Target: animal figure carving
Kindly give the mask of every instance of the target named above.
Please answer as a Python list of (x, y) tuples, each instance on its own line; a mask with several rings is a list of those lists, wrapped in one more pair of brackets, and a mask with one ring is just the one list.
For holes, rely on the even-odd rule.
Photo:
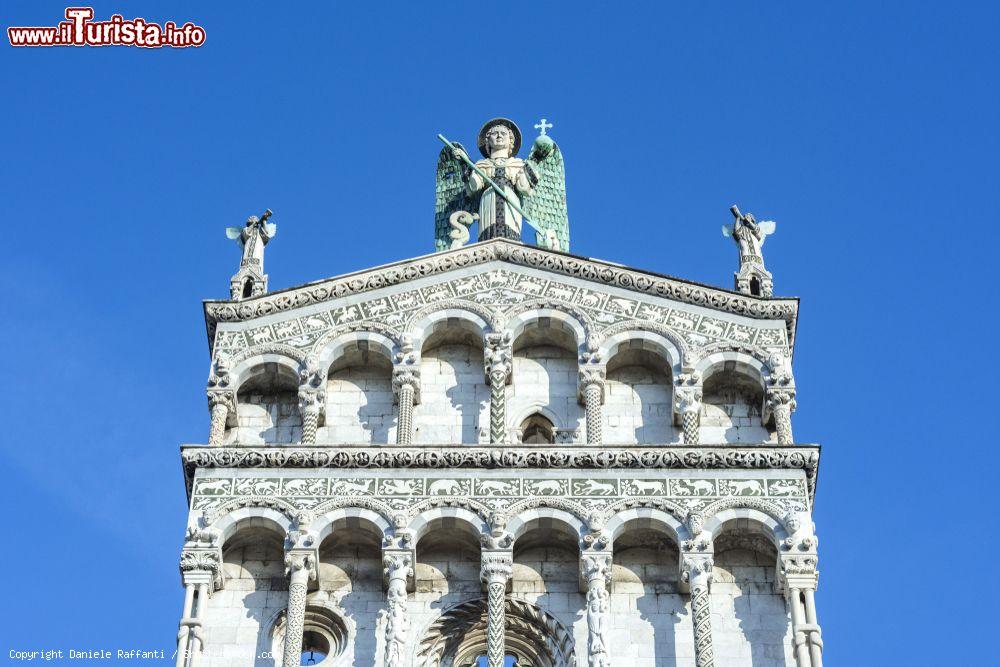
[(705, 480), (678, 480), (677, 485), (677, 491), (678, 495), (710, 495), (715, 492), (715, 487), (712, 482)]
[(559, 494), (563, 492), (562, 486), (558, 480), (544, 480), (535, 482), (533, 492), (540, 494)]
[(578, 484), (578, 492), (590, 495), (613, 495), (615, 492), (615, 486), (611, 483), (602, 482), (595, 480), (585, 480)]
[(429, 495), (453, 495), (459, 493), (461, 490), (461, 485), (458, 481), (450, 479), (443, 479), (432, 482), (428, 491)]
[(733, 480), (729, 483), (731, 491), (735, 495), (764, 495), (764, 489), (762, 483), (758, 480)]
[(204, 494), (223, 494), (229, 492), (229, 480), (218, 479), (216, 480), (202, 481), (198, 487), (198, 492)]
[(655, 481), (633, 480), (632, 483), (636, 491), (643, 494), (665, 494), (663, 482)]

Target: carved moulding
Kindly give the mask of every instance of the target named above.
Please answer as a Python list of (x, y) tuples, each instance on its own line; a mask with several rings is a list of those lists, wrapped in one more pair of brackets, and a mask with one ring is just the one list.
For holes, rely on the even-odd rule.
[(494, 447), (462, 445), (415, 447), (372, 446), (304, 447), (212, 447), (187, 445), (181, 451), (189, 500), (194, 472), (199, 468), (321, 468), (343, 469), (362, 468), (380, 469), (393, 468), (574, 469), (797, 469), (805, 470), (810, 504), (814, 499), (820, 452), (818, 445), (772, 446), (629, 447), (609, 448), (605, 446), (550, 447), (508, 446), (501, 451)]
[[(447, 609), (420, 633), (415, 652), (413, 664), (417, 667), (439, 667), (444, 661), (475, 657), (475, 653), (464, 655), (470, 650), (482, 647), (485, 653), (486, 611), (486, 600), (480, 596), (457, 604)], [(577, 667), (574, 634), (554, 617), (532, 603), (508, 596), (504, 601), (507, 631), (520, 639), (517, 646), (532, 653), (518, 656), (529, 664), (545, 667)]]
[(272, 293), (240, 302), (205, 301), (204, 306), (210, 346), (214, 339), (217, 323), (242, 321), (414, 280), (423, 277), (443, 273), (459, 267), (476, 265), (501, 260), (528, 267), (540, 268), (567, 276), (654, 295), (694, 305), (698, 305), (757, 319), (781, 319), (785, 321), (790, 344), (793, 340), (797, 303), (796, 299), (765, 299), (683, 281), (679, 279), (627, 269), (602, 262), (522, 245), (508, 241), (494, 240), (484, 243), (325, 281), (315, 284)]

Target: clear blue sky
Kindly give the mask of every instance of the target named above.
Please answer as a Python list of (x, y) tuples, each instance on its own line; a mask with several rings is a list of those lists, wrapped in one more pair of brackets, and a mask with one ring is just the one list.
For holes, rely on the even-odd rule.
[[(831, 665), (980, 665), (997, 592), (993, 456), (997, 442), (996, 374), (987, 341), (996, 340), (997, 138), (996, 4), (983, 3), (662, 3), (592, 7), (550, 3), (295, 3), (96, 3), (98, 19), (116, 12), (160, 22), (193, 20), (207, 29), (207, 44), (198, 50), (15, 49), (0, 44), (4, 160), (0, 166), (3, 235), (0, 415), (6, 517), (3, 657), (10, 648), (172, 648), (182, 601), (177, 566), (186, 509), (177, 445), (207, 438), (208, 416), (203, 388), (209, 365), (200, 299), (224, 297), (239, 254), (223, 230), (270, 206), (281, 231), (267, 253), (272, 287), (278, 288), (429, 252), (433, 246), (433, 181), (439, 131), (469, 145), (484, 119), (505, 114), (526, 129), (546, 116), (566, 156), (573, 251), (729, 288), (736, 250), (719, 232), (733, 203), (779, 223), (764, 249), (779, 294), (802, 296), (795, 369), (799, 388), (796, 439), (824, 445), (816, 513), (821, 541), (820, 615)], [(1, 26), (56, 24), (66, 4), (6, 1), (0, 10)]]

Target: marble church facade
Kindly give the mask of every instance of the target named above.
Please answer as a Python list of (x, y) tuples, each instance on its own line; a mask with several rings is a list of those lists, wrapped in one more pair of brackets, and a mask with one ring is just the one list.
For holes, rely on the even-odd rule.
[(493, 239), (291, 289), (245, 296), (235, 284), (233, 300), (204, 303), (212, 361), (208, 385), (209, 439), (181, 449), (190, 510), (180, 565), (184, 592), (177, 667), (276, 666), (280, 665), (462, 667), (480, 664), (549, 667), (822, 666), (822, 638), (816, 614), (817, 541), (812, 518), (820, 449), (792, 438), (796, 390), (792, 366), (798, 300), (714, 288), (502, 238)]

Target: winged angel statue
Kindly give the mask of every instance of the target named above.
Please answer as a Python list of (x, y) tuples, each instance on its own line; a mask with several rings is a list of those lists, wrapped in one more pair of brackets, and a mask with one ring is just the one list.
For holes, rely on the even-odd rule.
[(554, 250), (569, 251), (569, 237), (563, 156), (558, 146), (545, 132), (550, 125), (544, 120), (534, 127), (541, 129), (526, 160), (516, 157), (521, 145), (521, 132), (515, 123), (505, 118), (496, 118), (483, 125), (478, 135), (478, 148), (484, 158), (473, 163), (462, 145), (438, 136), (446, 145), (439, 155), (436, 178), (435, 244), (438, 251), (462, 246), (470, 240), (469, 226), (478, 221), (478, 241), (498, 238), (521, 239), (522, 221), (535, 229), (537, 244)]
[(226, 231), (227, 237), (232, 240), (238, 241), (242, 248), (243, 253), (240, 268), (255, 268), (259, 271), (263, 272), (264, 246), (275, 236), (277, 229), (276, 224), (267, 221), (273, 213), (268, 208), (261, 217), (251, 216), (247, 219), (245, 227), (228, 227)]
[(762, 246), (766, 237), (775, 232), (776, 226), (775, 221), (765, 220), (758, 223), (752, 213), (742, 214), (734, 204), (730, 209), (735, 219), (733, 224), (722, 226), (722, 234), (727, 237), (732, 237), (739, 247), (741, 265), (750, 264), (764, 265), (762, 253)]

